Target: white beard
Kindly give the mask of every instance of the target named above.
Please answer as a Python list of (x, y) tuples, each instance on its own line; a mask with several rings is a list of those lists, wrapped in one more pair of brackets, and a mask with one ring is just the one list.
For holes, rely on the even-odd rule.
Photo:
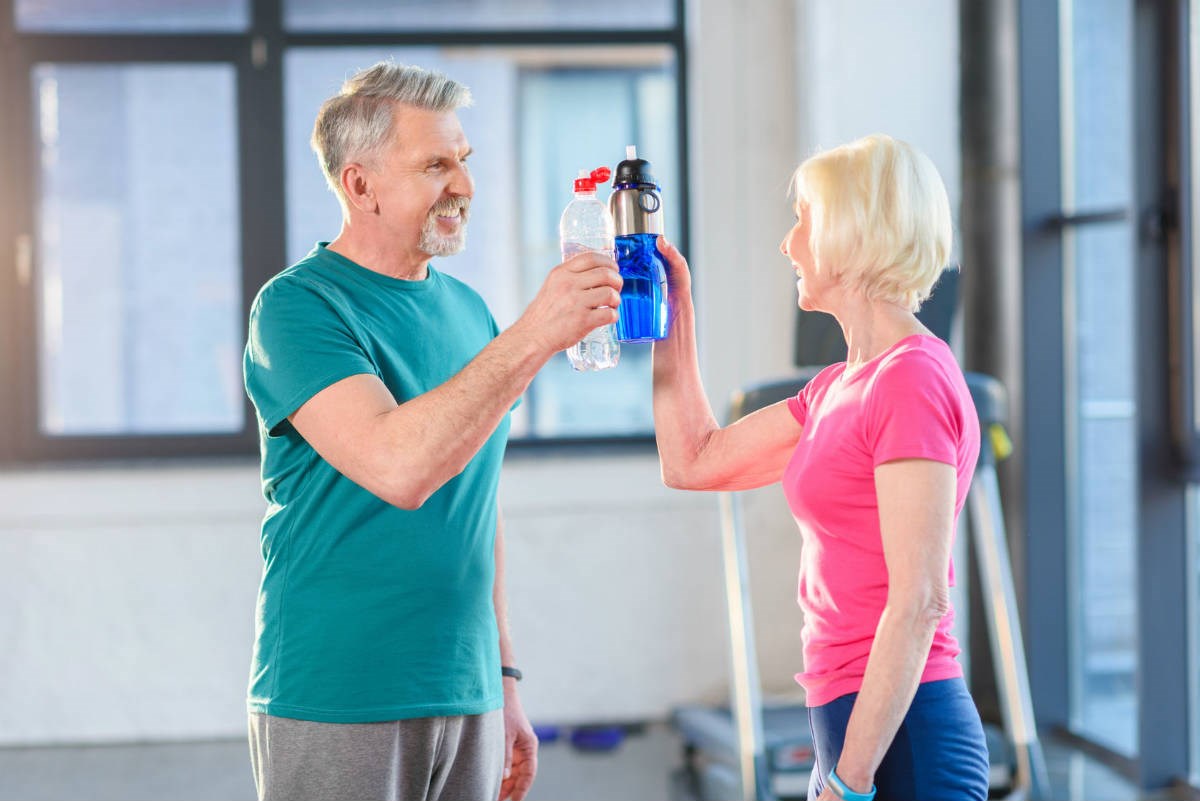
[[(466, 230), (470, 200), (464, 197), (438, 203), (431, 211), (423, 225), (418, 245), (419, 249), (430, 256), (445, 257), (457, 254), (465, 248)], [(438, 216), (457, 209), (461, 212), (457, 231), (445, 236), (438, 231)]]

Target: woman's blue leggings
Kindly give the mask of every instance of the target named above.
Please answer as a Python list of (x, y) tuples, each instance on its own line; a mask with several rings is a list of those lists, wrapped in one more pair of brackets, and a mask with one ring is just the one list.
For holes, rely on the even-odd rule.
[[(986, 742), (978, 713), (962, 679), (957, 678), (920, 684), (907, 714), (875, 775), (876, 801), (983, 801), (987, 798), (989, 762)], [(842, 749), (849, 717), (858, 693), (853, 693), (838, 698), (827, 704), (809, 709), (816, 759), (808, 794), (809, 801), (815, 801), (823, 789), (828, 772), (835, 764)]]

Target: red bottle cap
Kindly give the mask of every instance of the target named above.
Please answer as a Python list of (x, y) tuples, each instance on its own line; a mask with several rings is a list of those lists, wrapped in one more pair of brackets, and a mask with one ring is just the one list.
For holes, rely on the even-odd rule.
[(611, 171), (606, 167), (601, 166), (592, 171), (585, 177), (580, 177), (574, 180), (574, 190), (576, 193), (583, 192), (594, 192), (596, 188), (597, 184), (602, 184), (607, 182), (611, 176)]

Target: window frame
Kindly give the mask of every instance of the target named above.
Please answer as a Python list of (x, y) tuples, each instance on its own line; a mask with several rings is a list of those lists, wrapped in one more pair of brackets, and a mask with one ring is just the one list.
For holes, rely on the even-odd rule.
[[(48, 435), (39, 429), (38, 337), (35, 277), (18, 280), (18, 237), (36, 248), (37, 172), (28, 155), (35, 151), (29, 76), (37, 63), (225, 63), (236, 71), (241, 239), (240, 319), (245, 320), (260, 286), (286, 265), (285, 153), (279, 143), (284, 141), (284, 53), (290, 47), (521, 46), (555, 47), (653, 44), (671, 49), (676, 77), (677, 137), (680, 183), (677, 201), (682, 245), (689, 241), (687, 62), (685, 0), (672, 0), (673, 26), (630, 29), (534, 29), (290, 32), (283, 27), (283, 0), (249, 0), (249, 28), (241, 32), (203, 33), (106, 33), (19, 32), (16, 28), (15, 0), (0, 0), (0, 61), (6, 77), (0, 80), (0, 99), (11, 112), (0, 119), (0, 184), (8, 189), (0, 226), (0, 415), (0, 465), (13, 464), (135, 459), (181, 459), (258, 455), (258, 434), (254, 408), (246, 398), (242, 430), (236, 433), (80, 435)], [(635, 435), (549, 437), (529, 436), (510, 440), (510, 449), (568, 451), (652, 448), (653, 433)], [(36, 252), (29, 263), (36, 270)]]
[(1064, 230), (1112, 220), (1121, 210), (1103, 209), (1074, 214), (1063, 209), (1061, 133), (1062, 124), (1059, 3), (1019, 0), (1023, 231), (1022, 320), (1025, 419), (1029, 421), (1024, 455), (1025, 607), (1038, 623), (1026, 628), (1032, 687), (1039, 725), (1097, 758), (1145, 790), (1187, 785), (1191, 744), (1189, 637), (1187, 615), (1180, 614), (1180, 598), (1186, 598), (1189, 547), (1186, 509), (1189, 473), (1176, 416), (1183, 401), (1178, 371), (1191, 327), (1181, 287), (1189, 280), (1177, 243), (1192, 236), (1189, 218), (1173, 212), (1181, 198), (1181, 142), (1187, 130), (1179, 116), (1188, 76), (1178, 54), (1186, 51), (1186, 0), (1131, 0), (1134, 60), (1134, 170), (1136, 179), (1132, 214), (1137, 226), (1134, 309), (1137, 362), (1137, 455), (1136, 566), (1138, 706), (1136, 758), (1120, 754), (1070, 729), (1071, 606), (1080, 600), (1070, 589), (1069, 529), (1075, 524), (1068, 500), (1069, 445), (1067, 416), (1071, 413), (1065, 373), (1070, 345), (1064, 323)]

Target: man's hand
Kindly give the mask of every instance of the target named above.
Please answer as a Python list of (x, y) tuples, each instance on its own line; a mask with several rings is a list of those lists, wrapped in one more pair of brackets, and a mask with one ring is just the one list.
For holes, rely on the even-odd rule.
[(540, 290), (513, 327), (521, 329), (547, 352), (556, 353), (577, 344), (590, 330), (616, 322), (622, 283), (619, 271), (610, 253), (586, 252), (575, 255), (551, 270)]
[(510, 798), (514, 801), (522, 801), (533, 783), (537, 769), (538, 740), (522, 708), (516, 687), (516, 679), (507, 677), (503, 679), (504, 685), (505, 761), (499, 801), (505, 801)]

